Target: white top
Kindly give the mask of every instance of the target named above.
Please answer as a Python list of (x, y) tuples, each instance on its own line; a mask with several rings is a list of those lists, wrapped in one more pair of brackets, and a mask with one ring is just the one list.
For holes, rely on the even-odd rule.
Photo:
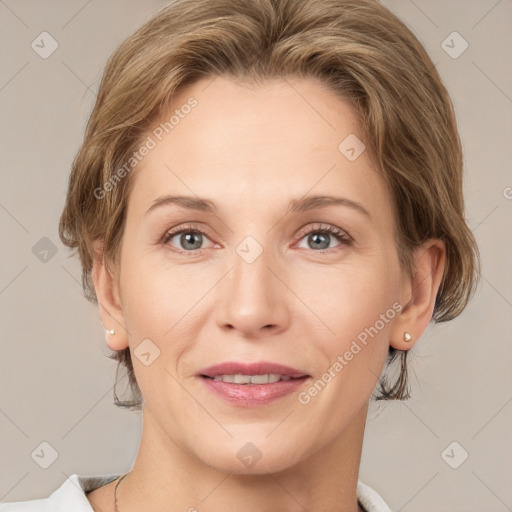
[[(6, 503), (0, 503), (0, 512), (94, 512), (85, 494), (111, 482), (121, 475), (95, 476), (81, 476), (73, 474), (55, 491), (48, 498), (25, 501)], [(362, 508), (367, 512), (392, 512), (389, 507), (376, 491), (358, 480), (357, 489), (357, 497)]]

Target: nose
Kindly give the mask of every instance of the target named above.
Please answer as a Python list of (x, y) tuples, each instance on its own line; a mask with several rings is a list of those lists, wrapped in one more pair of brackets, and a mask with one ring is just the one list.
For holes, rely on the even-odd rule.
[(254, 261), (246, 258), (243, 252), (233, 254), (231, 269), (219, 285), (217, 292), (217, 325), (224, 330), (235, 330), (244, 337), (254, 339), (261, 338), (270, 334), (274, 335), (287, 328), (289, 320), (289, 311), (286, 303), (287, 291), (282, 269), (270, 252), (264, 249)]

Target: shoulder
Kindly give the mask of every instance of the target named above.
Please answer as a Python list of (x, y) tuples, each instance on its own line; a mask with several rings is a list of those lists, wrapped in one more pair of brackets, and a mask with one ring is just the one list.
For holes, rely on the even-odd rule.
[(367, 512), (391, 512), (390, 508), (381, 496), (373, 489), (367, 485), (360, 481), (358, 481), (357, 488), (357, 496), (359, 503), (363, 509)]
[(86, 492), (92, 491), (115, 480), (120, 475), (82, 476), (73, 474), (63, 482), (64, 483), (47, 498), (16, 502), (6, 503), (0, 503), (0, 512), (71, 512), (94, 512), (86, 496)]

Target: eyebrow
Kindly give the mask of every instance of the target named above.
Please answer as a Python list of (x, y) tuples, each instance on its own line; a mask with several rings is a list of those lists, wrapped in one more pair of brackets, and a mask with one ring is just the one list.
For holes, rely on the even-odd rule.
[(371, 219), (370, 213), (361, 204), (347, 198), (318, 195), (313, 195), (290, 201), (289, 206), (291, 212), (304, 212), (312, 209), (326, 207), (334, 205), (340, 205), (349, 207), (354, 209)]
[[(308, 210), (336, 205), (346, 206), (354, 209), (371, 219), (370, 213), (360, 204), (347, 198), (319, 195), (313, 195), (304, 197), (300, 199), (292, 199), (289, 203), (289, 210), (293, 213), (302, 213)], [(147, 211), (145, 215), (158, 208), (169, 205), (176, 205), (186, 209), (195, 210), (218, 215), (218, 209), (214, 202), (210, 200), (202, 198), (190, 196), (177, 195), (166, 195), (156, 199)]]
[(218, 210), (214, 203), (209, 200), (191, 196), (181, 196), (165, 195), (167, 196), (162, 196), (156, 199), (147, 211), (145, 215), (154, 210), (161, 207), (174, 204), (183, 208), (216, 214)]

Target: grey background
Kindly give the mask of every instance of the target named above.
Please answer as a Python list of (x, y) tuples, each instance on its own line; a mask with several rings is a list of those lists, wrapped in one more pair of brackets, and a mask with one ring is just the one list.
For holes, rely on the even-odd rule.
[[(1, 441), (0, 501), (26, 500), (49, 495), (72, 473), (95, 475), (126, 472), (136, 456), (141, 428), (141, 413), (120, 410), (113, 405), (112, 388), (116, 364), (109, 360), (97, 309), (81, 296), (79, 263), (59, 241), (57, 228), (72, 159), (80, 144), (87, 118), (92, 107), (104, 63), (116, 46), (166, 2), (157, 1), (52, 0), (47, 2), (0, 0), (0, 103), (2, 111), (0, 215), (2, 239), (0, 286), (1, 327), (0, 420)], [(407, 24), (429, 51), (454, 101), (465, 153), (467, 217), (482, 250), (483, 278), (477, 294), (464, 313), (455, 321), (430, 327), (409, 356), (413, 398), (407, 402), (371, 403), (359, 479), (376, 489), (395, 511), (498, 512), (512, 510), (512, 371), (511, 316), (512, 307), (511, 236), (512, 229), (511, 116), (512, 106), (512, 2), (508, 0), (450, 1), (388, 0), (384, 2)], [(54, 53), (44, 60), (30, 46), (46, 30), (60, 45)], [(457, 59), (449, 56), (441, 43), (456, 30), (470, 45)], [(46, 470), (39, 466), (51, 451), (43, 446), (44, 457), (37, 457), (42, 441), (50, 444), (59, 456)], [(459, 40), (446, 40), (456, 50), (461, 48)], [(465, 451), (470, 455), (456, 470), (449, 466), (460, 464)]]

